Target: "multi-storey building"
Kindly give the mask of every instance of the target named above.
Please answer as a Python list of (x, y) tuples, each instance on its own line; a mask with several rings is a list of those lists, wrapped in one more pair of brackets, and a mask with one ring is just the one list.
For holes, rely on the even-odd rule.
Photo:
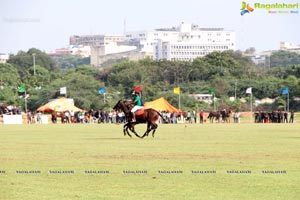
[(81, 36), (75, 35), (70, 37), (70, 45), (76, 45), (91, 46), (89, 47), (96, 46), (107, 45), (111, 43), (111, 42), (115, 43), (117, 42), (124, 41), (124, 36), (116, 36), (98, 35), (85, 35)]
[(157, 29), (154, 31), (146, 31), (134, 32), (126, 33), (125, 39), (129, 42), (129, 44), (138, 46), (138, 48), (148, 56), (152, 58), (157, 60), (164, 59), (170, 60), (191, 61), (197, 57), (204, 56), (214, 51), (235, 50), (235, 31), (228, 31), (221, 28), (200, 28), (195, 25), (182, 23), (178, 28), (164, 29)]
[(138, 49), (147, 56), (151, 58), (153, 58), (153, 53), (156, 46), (159, 40), (168, 41), (176, 41), (178, 37), (178, 33), (175, 28), (170, 28), (172, 29), (157, 29), (153, 31), (144, 31), (130, 32), (126, 33), (125, 38), (125, 39), (128, 43), (128, 45), (132, 45), (137, 46)]
[(191, 61), (197, 57), (204, 56), (214, 51), (235, 50), (235, 31), (227, 31), (221, 28), (199, 28), (198, 26), (190, 24), (183, 23), (178, 27), (157, 29), (150, 31), (144, 31), (128, 32), (123, 36), (90, 35), (80, 36), (74, 36), (70, 37), (70, 45), (76, 45), (91, 46), (91, 64), (95, 66), (101, 67), (103, 63), (108, 61), (106, 60), (119, 59), (125, 57), (135, 60), (140, 58), (149, 57), (156, 60), (165, 59), (170, 60)]

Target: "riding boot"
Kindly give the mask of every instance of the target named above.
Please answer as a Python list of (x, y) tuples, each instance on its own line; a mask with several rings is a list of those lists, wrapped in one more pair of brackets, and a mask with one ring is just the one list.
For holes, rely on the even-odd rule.
[(136, 118), (135, 113), (132, 113), (132, 122), (136, 122)]

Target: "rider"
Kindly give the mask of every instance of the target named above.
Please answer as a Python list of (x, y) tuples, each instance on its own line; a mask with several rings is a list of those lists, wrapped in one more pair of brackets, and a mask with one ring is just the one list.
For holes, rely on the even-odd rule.
[(132, 104), (134, 104), (134, 106), (131, 110), (133, 116), (132, 121), (135, 122), (136, 120), (135, 112), (140, 109), (143, 108), (142, 102), (139, 92), (135, 91), (134, 90), (132, 94), (133, 98), (132, 97), (133, 101)]

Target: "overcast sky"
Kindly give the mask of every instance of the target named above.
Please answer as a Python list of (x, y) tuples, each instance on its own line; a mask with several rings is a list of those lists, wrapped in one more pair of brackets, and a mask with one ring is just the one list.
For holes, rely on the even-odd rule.
[[(70, 35), (102, 34), (111, 35), (122, 35), (124, 30), (124, 19), (126, 22), (126, 31), (151, 30), (157, 28), (165, 28), (177, 26), (182, 22), (196, 24), (201, 27), (222, 28), (236, 31), (236, 45), (237, 49), (244, 50), (249, 47), (255, 47), (257, 51), (278, 49), (280, 41), (285, 41), (297, 44), (300, 44), (300, 9), (298, 8), (298, 14), (269, 14), (266, 10), (260, 9), (256, 9), (251, 13), (240, 16), (241, 0), (169, 0), (0, 0), (0, 53), (16, 53), (20, 50), (27, 51), (29, 48), (34, 47), (48, 52), (68, 45)], [(299, 3), (300, 8), (300, 0), (284, 0), (280, 1), (272, 0), (251, 0), (246, 2), (253, 6), (255, 2), (264, 3)]]

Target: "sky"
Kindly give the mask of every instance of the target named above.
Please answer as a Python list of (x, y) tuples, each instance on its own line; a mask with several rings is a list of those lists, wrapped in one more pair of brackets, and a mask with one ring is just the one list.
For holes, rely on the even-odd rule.
[(0, 0), (0, 53), (11, 53), (15, 54), (20, 50), (26, 51), (30, 48), (34, 47), (47, 52), (53, 52), (57, 48), (66, 47), (69, 43), (69, 37), (73, 35), (103, 34), (108, 35), (123, 35), (124, 30), (131, 31), (152, 30), (158, 28), (166, 28), (178, 26), (181, 22), (196, 24), (204, 28), (223, 28), (227, 30), (232, 30), (236, 32), (236, 46), (237, 50), (244, 50), (250, 47), (254, 47), (258, 52), (268, 50), (274, 50), (279, 49), (280, 41), (284, 41), (300, 45), (300, 0), (252, 0), (246, 1), (249, 5), (253, 7), (255, 3), (299, 3), (299, 8), (294, 10), (298, 11), (298, 14), (269, 14), (267, 10), (263, 9), (256, 9), (252, 12), (241, 16), (240, 13), (242, 5), (242, 0), (166, 0)]

